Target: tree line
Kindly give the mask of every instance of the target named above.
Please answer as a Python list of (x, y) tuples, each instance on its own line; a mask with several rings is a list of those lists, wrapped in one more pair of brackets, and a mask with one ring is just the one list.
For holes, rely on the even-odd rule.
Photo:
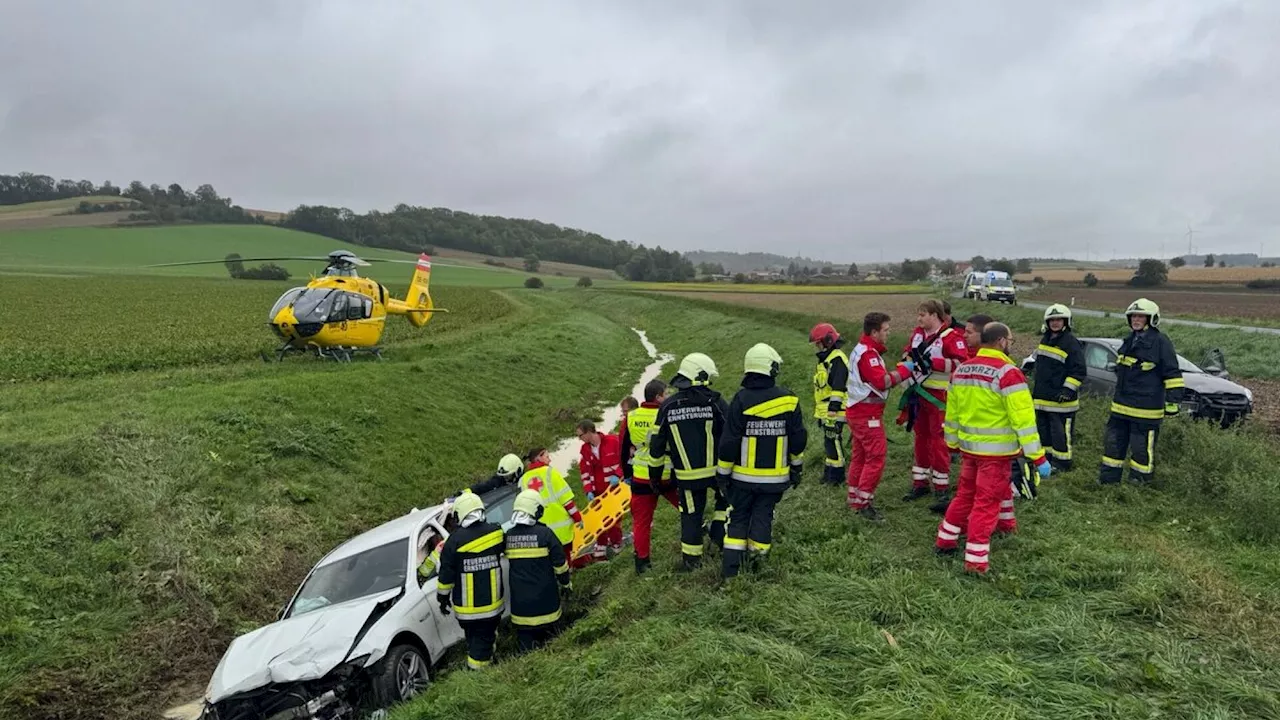
[(667, 282), (692, 280), (696, 274), (694, 266), (678, 252), (608, 239), (596, 233), (534, 220), (473, 214), (444, 208), (431, 208), (399, 204), (390, 212), (372, 211), (359, 215), (346, 208), (301, 205), (282, 219), (280, 225), (361, 245), (414, 252), (443, 247), (503, 257), (523, 257), (527, 268), (537, 268), (542, 261), (555, 261), (613, 270), (629, 280)]
[[(261, 215), (253, 215), (227, 198), (221, 197), (210, 184), (202, 184), (193, 193), (175, 182), (164, 188), (157, 184), (145, 185), (136, 179), (123, 189), (108, 180), (99, 185), (87, 180), (74, 181), (68, 179), (54, 180), (51, 176), (24, 172), (15, 175), (0, 175), (0, 205), (7, 205), (85, 197), (116, 197), (135, 201), (127, 205), (138, 210), (127, 217), (132, 224), (191, 222), (214, 223), (265, 223)], [(89, 213), (127, 209), (122, 203), (83, 200), (72, 212)]]

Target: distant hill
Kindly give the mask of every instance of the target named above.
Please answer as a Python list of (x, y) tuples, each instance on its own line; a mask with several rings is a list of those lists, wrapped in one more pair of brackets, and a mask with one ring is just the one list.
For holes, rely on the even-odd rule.
[(729, 273), (775, 270), (784, 270), (794, 263), (802, 267), (822, 268), (829, 265), (835, 268), (846, 269), (848, 264), (830, 262), (803, 257), (788, 257), (775, 254), (758, 252), (744, 253), (725, 251), (691, 251), (683, 254), (695, 267), (703, 263), (719, 264)]

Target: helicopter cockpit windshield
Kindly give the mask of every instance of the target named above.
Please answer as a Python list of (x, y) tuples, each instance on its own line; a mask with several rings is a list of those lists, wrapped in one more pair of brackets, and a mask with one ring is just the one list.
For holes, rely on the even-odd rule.
[(268, 316), (268, 323), (274, 323), (280, 311), (284, 308), (292, 304), (306, 289), (305, 287), (295, 287), (285, 292), (276, 302), (273, 306)]
[(345, 294), (340, 291), (330, 288), (312, 288), (304, 290), (293, 302), (293, 312), (295, 319), (298, 323), (324, 323), (329, 321), (330, 314), (334, 298), (341, 298)]

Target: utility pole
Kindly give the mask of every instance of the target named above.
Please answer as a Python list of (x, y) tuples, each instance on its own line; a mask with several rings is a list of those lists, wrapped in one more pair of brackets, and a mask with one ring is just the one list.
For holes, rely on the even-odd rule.
[(1188, 223), (1188, 230), (1186, 234), (1188, 238), (1188, 253), (1189, 255), (1194, 253), (1193, 247), (1194, 231), (1191, 227), (1190, 223)]

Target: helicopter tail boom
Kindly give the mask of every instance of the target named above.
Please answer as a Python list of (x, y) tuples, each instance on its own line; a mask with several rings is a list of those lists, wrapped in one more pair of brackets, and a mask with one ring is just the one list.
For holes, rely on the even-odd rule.
[[(405, 300), (406, 310), (430, 310), (435, 307), (429, 292), (429, 288), (431, 269), (431, 258), (425, 254), (420, 254), (415, 269)], [(408, 312), (407, 316), (410, 323), (417, 327), (423, 327), (433, 316), (434, 312)]]

